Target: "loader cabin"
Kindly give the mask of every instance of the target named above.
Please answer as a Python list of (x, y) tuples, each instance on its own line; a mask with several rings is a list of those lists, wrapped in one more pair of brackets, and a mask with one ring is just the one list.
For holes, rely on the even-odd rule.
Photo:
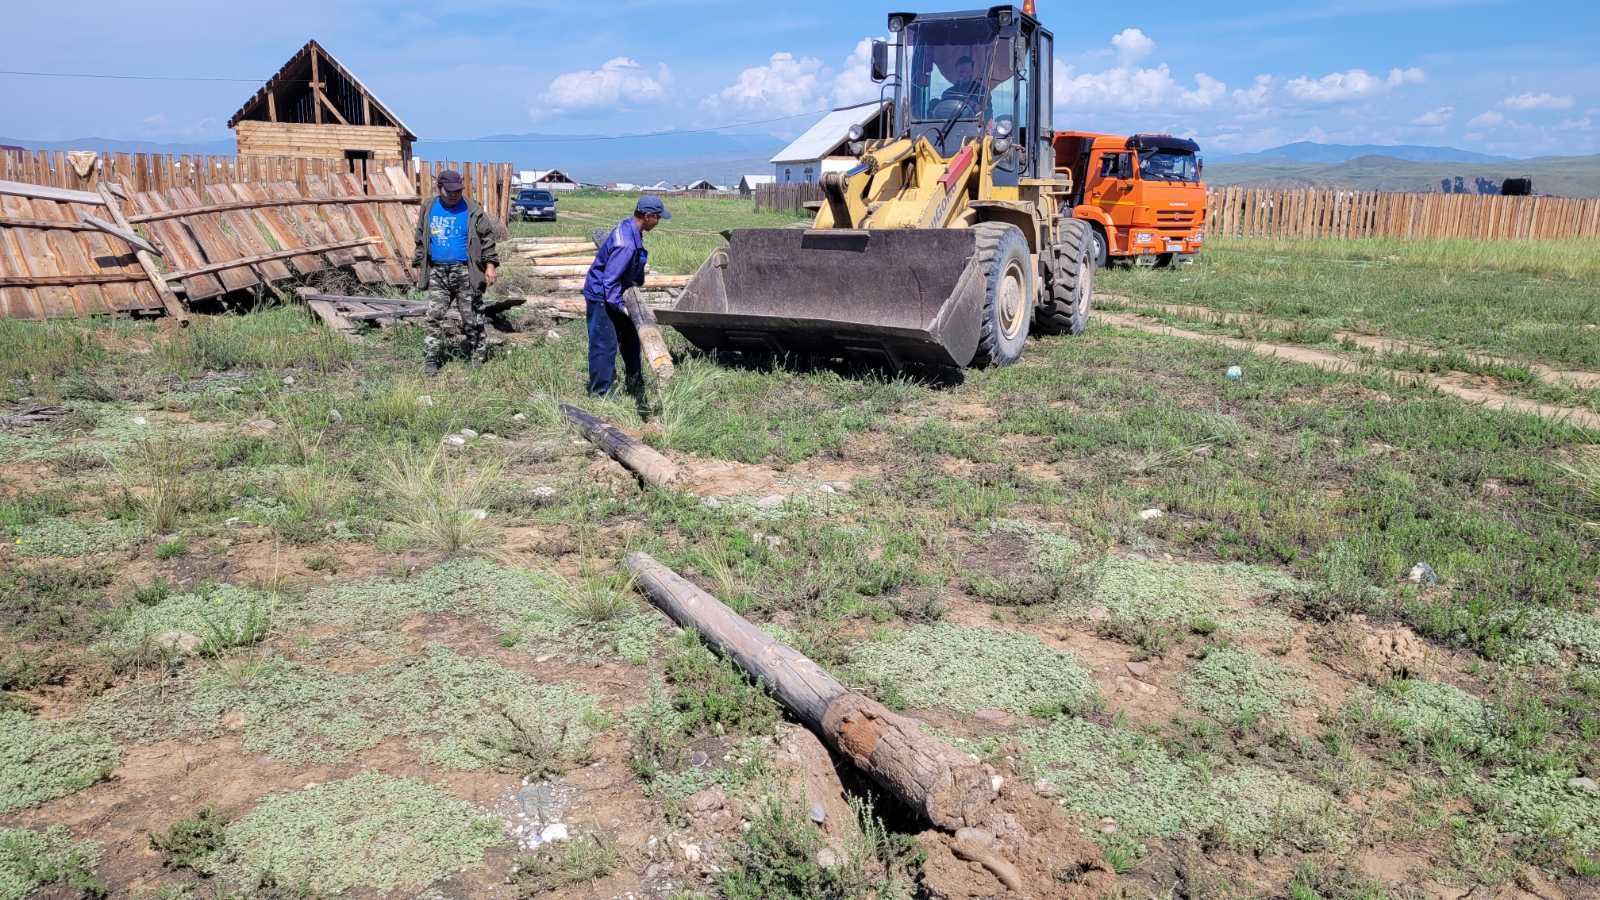
[(238, 156), (274, 156), (349, 160), (352, 171), (361, 171), (365, 162), (392, 163), (410, 160), (416, 136), (349, 71), (315, 41), (308, 42), (233, 115), (227, 125), (236, 131)]
[(892, 88), (896, 133), (914, 139), (924, 136), (941, 155), (952, 156), (969, 140), (993, 137), (1000, 155), (993, 175), (994, 185), (1015, 186), (1023, 179), (1052, 176), (1053, 35), (1033, 17), (1030, 2), (1027, 7), (999, 6), (987, 10), (941, 13), (891, 13), (887, 20), (893, 43), (875, 42), (872, 48), (872, 76)]
[(1113, 135), (1089, 132), (1058, 132), (1053, 142), (1057, 170), (1071, 173), (1073, 188), (1069, 201), (1074, 217), (1087, 220), (1095, 230), (1095, 256), (1099, 266), (1123, 259), (1142, 265), (1164, 266), (1192, 261), (1204, 242), (1206, 191), (1201, 179), (1203, 167), (1197, 142), (1164, 134)]

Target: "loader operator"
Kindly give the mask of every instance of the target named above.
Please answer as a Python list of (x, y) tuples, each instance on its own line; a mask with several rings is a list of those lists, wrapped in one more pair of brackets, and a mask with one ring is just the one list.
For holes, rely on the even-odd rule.
[(648, 254), (643, 245), (643, 235), (671, 216), (658, 196), (644, 195), (638, 200), (634, 213), (620, 222), (599, 245), (584, 284), (589, 346), (589, 369), (588, 394), (595, 396), (604, 396), (614, 389), (616, 357), (620, 349), (625, 367), (627, 391), (637, 398), (643, 398), (644, 386), (640, 339), (635, 326), (626, 309), (624, 291), (644, 285)]

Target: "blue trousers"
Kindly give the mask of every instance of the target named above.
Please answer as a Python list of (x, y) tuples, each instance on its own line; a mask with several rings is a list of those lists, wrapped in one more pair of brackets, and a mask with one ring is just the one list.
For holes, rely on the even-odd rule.
[(589, 372), (588, 391), (590, 395), (599, 396), (610, 393), (615, 385), (616, 357), (620, 349), (626, 372), (626, 386), (628, 391), (636, 394), (642, 392), (644, 384), (640, 341), (635, 326), (626, 312), (603, 302), (590, 299), (585, 302), (589, 345)]

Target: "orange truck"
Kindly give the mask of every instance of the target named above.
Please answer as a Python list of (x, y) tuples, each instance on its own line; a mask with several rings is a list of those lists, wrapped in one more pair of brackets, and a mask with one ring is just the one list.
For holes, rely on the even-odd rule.
[(1089, 221), (1094, 233), (1094, 258), (1101, 267), (1120, 259), (1140, 265), (1163, 266), (1192, 262), (1203, 246), (1207, 192), (1201, 180), (1202, 164), (1196, 142), (1168, 135), (1144, 134), (1126, 136), (1070, 131), (1053, 134), (1057, 171), (1071, 171), (1073, 192), (1070, 204), (1075, 218)]

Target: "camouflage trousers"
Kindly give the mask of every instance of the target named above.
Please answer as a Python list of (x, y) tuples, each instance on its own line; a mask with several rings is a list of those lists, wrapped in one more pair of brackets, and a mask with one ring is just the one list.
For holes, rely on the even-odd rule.
[(480, 310), (480, 299), (474, 289), (471, 267), (467, 264), (433, 266), (429, 272), (425, 320), (424, 355), (426, 364), (442, 366), (452, 351), (458, 350), (475, 363), (484, 363), (489, 355), (486, 335), (487, 318)]

